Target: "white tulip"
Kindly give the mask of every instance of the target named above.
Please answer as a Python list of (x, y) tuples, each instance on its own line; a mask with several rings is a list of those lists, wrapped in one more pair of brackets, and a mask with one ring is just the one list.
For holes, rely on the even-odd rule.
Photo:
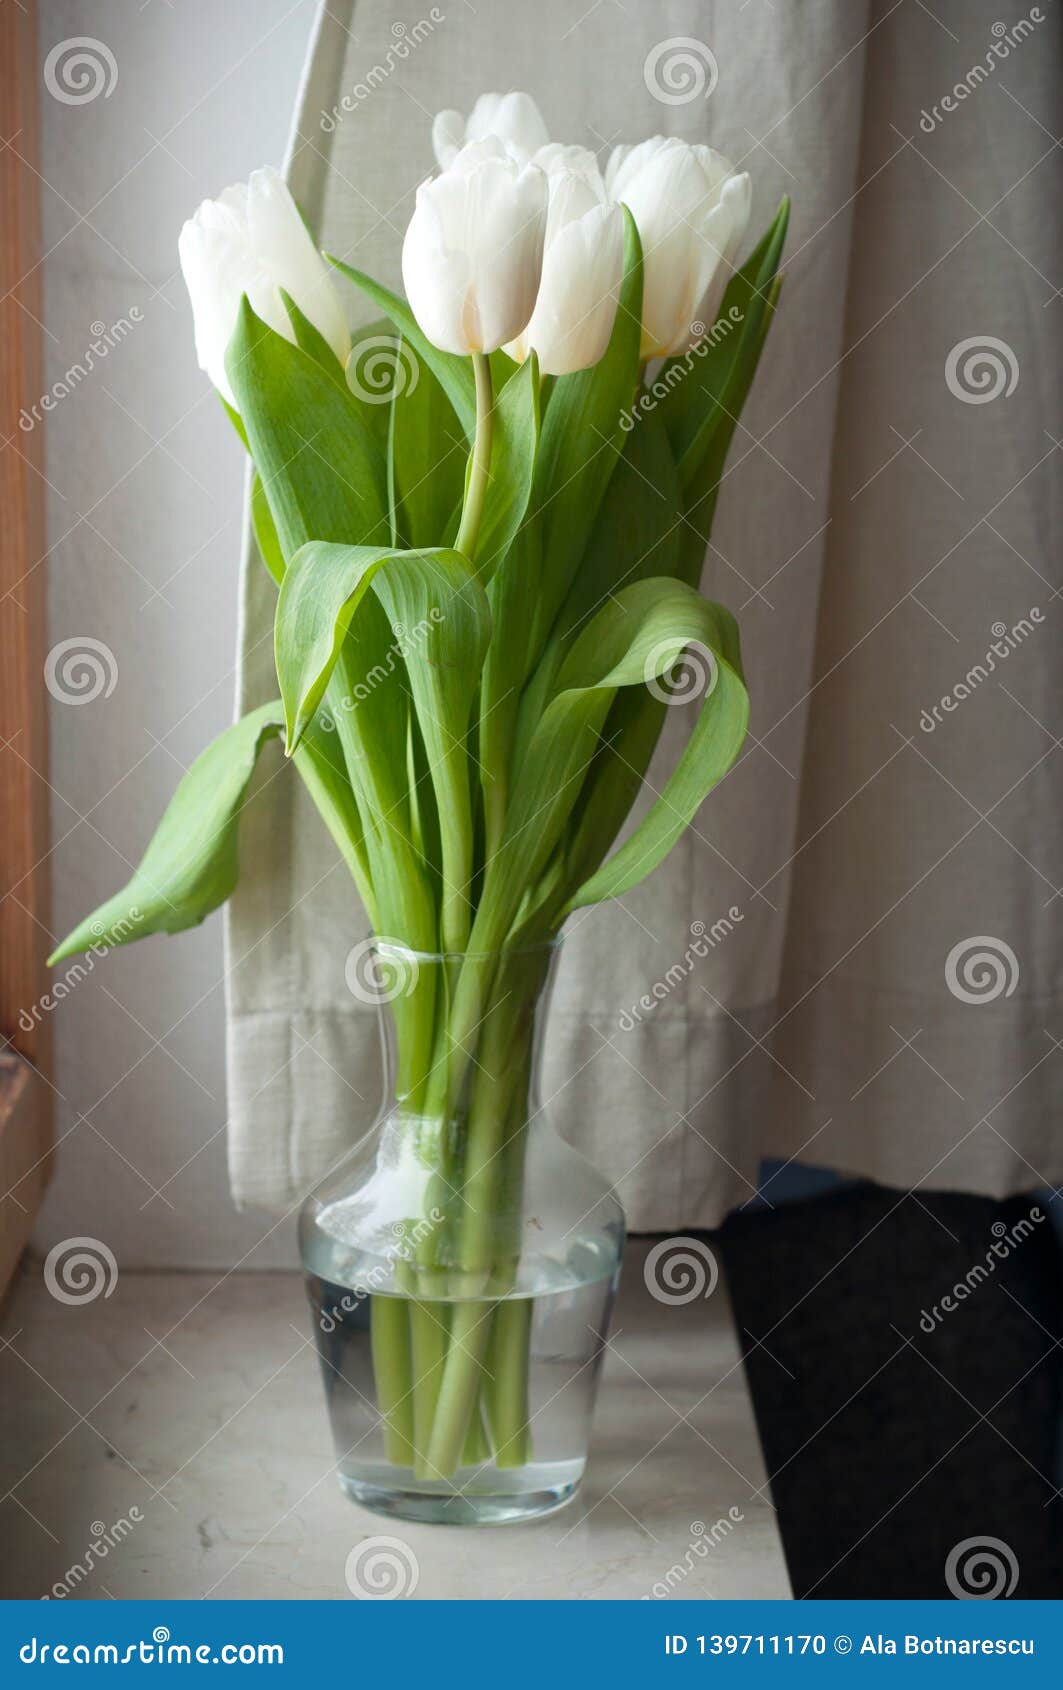
[(556, 165), (548, 173), (549, 202), (541, 282), (533, 313), (523, 333), (505, 348), (512, 357), (522, 362), (533, 348), (545, 374), (564, 374), (595, 364), (605, 352), (612, 330), (623, 266), (623, 215), (619, 206), (607, 204), (604, 186), (594, 156), (578, 148), (557, 148), (553, 160), (543, 157), (553, 150), (547, 147), (536, 154), (537, 162)]
[(179, 239), (180, 262), (192, 304), (198, 363), (231, 406), (236, 403), (225, 368), (225, 353), (237, 320), (241, 297), (246, 294), (255, 313), (279, 334), (294, 342), (295, 337), (280, 294), (282, 288), (326, 340), (342, 363), (350, 351), (350, 337), (340, 299), (327, 265), (315, 247), (286, 184), (277, 171), (267, 168), (253, 171), (248, 183), (230, 187), (216, 200), (205, 200), (183, 227)]
[(407, 299), (423, 332), (439, 348), (458, 354), (493, 351), (518, 336), (531, 316), (540, 282), (548, 197), (546, 176), (539, 168), (514, 162), (498, 139), (491, 138), (465, 146), (448, 169), (421, 185), (403, 246), (402, 269)]
[(609, 162), (605, 181), (611, 198), (627, 205), (635, 220), (644, 251), (643, 359), (690, 350), (705, 329), (713, 321), (748, 223), (751, 197), (750, 176), (735, 173), (729, 161), (710, 147), (658, 136), (633, 147), (616, 148)]
[(456, 110), (440, 111), (433, 123), (432, 140), (436, 158), (441, 170), (448, 169), (465, 145), (491, 137), (499, 139), (509, 154), (519, 163), (528, 163), (533, 153), (549, 141), (546, 126), (535, 102), (530, 95), (519, 91), (505, 94), (487, 93), (479, 96), (468, 118)]

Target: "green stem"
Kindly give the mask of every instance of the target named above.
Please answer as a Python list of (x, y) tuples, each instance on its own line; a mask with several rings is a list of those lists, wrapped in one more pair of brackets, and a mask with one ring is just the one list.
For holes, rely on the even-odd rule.
[(472, 357), (475, 382), (477, 417), (475, 435), (465, 499), (455, 549), (474, 563), (478, 538), (490, 476), (493, 429), (493, 397), (489, 357), (482, 353), (474, 353)]
[(488, 1380), (485, 1390), (487, 1414), (496, 1449), (496, 1465), (502, 1469), (523, 1466), (530, 1457), (528, 1398), (531, 1326), (533, 1311), (533, 1298), (515, 1297), (500, 1302), (494, 1315), (487, 1364)]
[(414, 1462), (414, 1420), (411, 1371), (410, 1332), (407, 1300), (399, 1297), (373, 1295), (370, 1299), (371, 1348), (378, 1406), (384, 1421), (387, 1459), (397, 1466), (410, 1467)]

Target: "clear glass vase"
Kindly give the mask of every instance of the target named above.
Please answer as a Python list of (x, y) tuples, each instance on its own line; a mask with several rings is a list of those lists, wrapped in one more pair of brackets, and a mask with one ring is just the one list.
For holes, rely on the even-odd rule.
[(551, 1512), (573, 1498), (583, 1477), (601, 1362), (624, 1243), (624, 1213), (603, 1177), (557, 1135), (541, 1102), (538, 1080), (546, 1010), (559, 942), (487, 955), (425, 955), (379, 939), (371, 952), (364, 983), (379, 1005), (386, 1086), (384, 1109), (372, 1129), (302, 1206), (300, 1238), (342, 1488), (362, 1505), (395, 1518), (463, 1524), (511, 1522)]

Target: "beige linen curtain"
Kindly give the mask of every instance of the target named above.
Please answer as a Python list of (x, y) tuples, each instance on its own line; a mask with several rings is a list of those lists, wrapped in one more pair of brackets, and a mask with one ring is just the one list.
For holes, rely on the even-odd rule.
[[(430, 170), (430, 116), (488, 89), (529, 88), (555, 136), (600, 148), (659, 131), (713, 143), (753, 173), (755, 228), (787, 191), (795, 203), (782, 310), (729, 464), (703, 585), (739, 614), (754, 712), (748, 750), (664, 867), (625, 900), (572, 920), (553, 1009), (545, 1083), (559, 1127), (615, 1180), (633, 1228), (671, 1230), (715, 1223), (753, 1193), (762, 1156), (796, 1158), (893, 1183), (1001, 1194), (1063, 1179), (1061, 948), (1063, 862), (1061, 525), (1063, 297), (1059, 6), (1002, 8), (996, 0), (830, 0), (639, 3), (504, 0), (423, 10), (333, 0), (321, 11), (294, 130), (290, 178), (325, 246), (394, 285), (414, 186)], [(268, 766), (244, 833), (244, 860), (255, 861), (228, 913), (231, 1173), (237, 1201), (285, 1207), (370, 1123), (379, 1089), (376, 1027), (345, 987), (344, 960), (367, 926), (345, 871), (297, 783)], [(270, 582), (250, 554), (244, 568), (240, 711), (273, 695)], [(674, 710), (651, 778), (658, 789), (687, 726)]]

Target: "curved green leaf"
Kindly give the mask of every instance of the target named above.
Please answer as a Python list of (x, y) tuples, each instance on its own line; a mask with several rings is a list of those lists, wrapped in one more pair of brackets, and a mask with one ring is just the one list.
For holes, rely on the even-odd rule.
[[(679, 784), (671, 783), (651, 815), (662, 812), (649, 831), (639, 830), (643, 868), (635, 874), (632, 854), (624, 847), (614, 877), (621, 891), (641, 877), (666, 855), (699, 803), (736, 757), (746, 730), (748, 701), (738, 668), (736, 634), (729, 614), (677, 580), (651, 578), (621, 590), (586, 625), (560, 666), (551, 698), (532, 733), (514, 776), (504, 835), (488, 874), (474, 938), (490, 949), (503, 942), (523, 896), (543, 870), (574, 807), (598, 743), (599, 734), (619, 688), (644, 685), (666, 675), (687, 645), (698, 644), (711, 653), (713, 680), (694, 732), (696, 777), (690, 778), (685, 752)], [(566, 908), (613, 893), (597, 893), (591, 883), (591, 896), (582, 886)], [(691, 809), (690, 801), (695, 784), (700, 792)]]
[(198, 924), (229, 897), (239, 878), (238, 829), (240, 813), (262, 744), (283, 730), (282, 704), (277, 700), (256, 709), (224, 732), (198, 757), (180, 782), (136, 872), (126, 886), (79, 924), (48, 959), (51, 964), (89, 948), (111, 948), (157, 932), (174, 933)]

